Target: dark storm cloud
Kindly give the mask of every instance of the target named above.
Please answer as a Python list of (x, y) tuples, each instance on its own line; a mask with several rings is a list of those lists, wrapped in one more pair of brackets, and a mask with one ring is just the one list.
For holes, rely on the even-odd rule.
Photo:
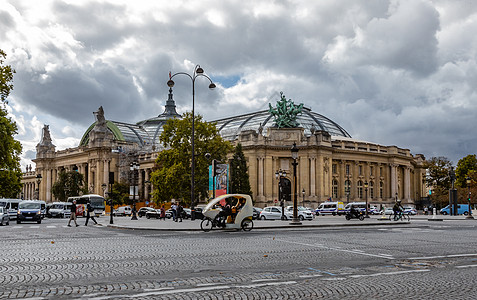
[(112, 115), (121, 120), (127, 120), (137, 114), (138, 93), (132, 84), (131, 75), (126, 69), (120, 66), (110, 66), (100, 61), (96, 61), (93, 65), (81, 69), (73, 68), (65, 68), (50, 72), (38, 73), (26, 73), (18, 72), (18, 85), (19, 95), (29, 105), (33, 105), (39, 108), (43, 113), (67, 120), (72, 123), (76, 123), (82, 126), (87, 126), (92, 123), (90, 116), (99, 106), (103, 106)]

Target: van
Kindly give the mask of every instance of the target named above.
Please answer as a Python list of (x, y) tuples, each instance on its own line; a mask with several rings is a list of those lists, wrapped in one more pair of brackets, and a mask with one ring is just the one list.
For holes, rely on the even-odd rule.
[(116, 216), (131, 216), (132, 214), (132, 210), (130, 206), (120, 206), (122, 207), (118, 207), (118, 209), (114, 210), (113, 215)]
[(49, 205), (48, 216), (52, 218), (58, 217), (59, 218), (69, 218), (71, 215), (71, 205), (73, 204), (66, 202), (54, 202), (50, 204)]
[[(42, 202), (44, 203), (44, 201), (29, 200), (24, 200), (19, 203), (18, 208), (17, 214), (17, 218), (16, 220), (17, 224), (20, 224), (25, 221), (38, 222), (36, 223), (41, 224), (42, 218), (42, 213), (41, 209), (42, 205), (41, 201)], [(46, 210), (46, 203), (44, 206)]]
[(23, 200), (19, 199), (0, 199), (0, 206), (4, 207), (4, 211), (7, 212), (10, 218), (10, 220), (15, 220), (17, 216), (18, 204)]
[(346, 205), (344, 210), (346, 214), (347, 213), (350, 211), (351, 207), (362, 212), (366, 212), (366, 202), (351, 202)]
[[(468, 215), (468, 208), (469, 208), (468, 204), (457, 204), (457, 214), (460, 215)], [(441, 209), (440, 212), (441, 214), (446, 215), (450, 214), (450, 208), (448, 204), (447, 206)], [(451, 208), (454, 209), (454, 207)]]
[(332, 214), (333, 216), (336, 215), (340, 215), (345, 213), (345, 208), (343, 202), (324, 202), (319, 205), (319, 207), (315, 210), (315, 214), (318, 215)]

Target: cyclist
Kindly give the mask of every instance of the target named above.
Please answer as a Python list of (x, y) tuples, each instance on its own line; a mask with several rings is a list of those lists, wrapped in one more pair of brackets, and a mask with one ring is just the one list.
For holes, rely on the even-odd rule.
[(398, 199), (394, 205), (393, 207), (394, 217), (395, 221), (398, 217), (398, 215), (402, 213), (404, 209), (403, 208), (401, 204), (401, 200)]

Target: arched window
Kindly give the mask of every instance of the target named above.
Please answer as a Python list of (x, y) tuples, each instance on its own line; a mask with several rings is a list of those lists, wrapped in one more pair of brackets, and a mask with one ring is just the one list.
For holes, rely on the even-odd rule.
[(379, 196), (382, 200), (383, 196), (383, 187), (384, 185), (382, 181), (380, 183), (379, 192)]
[(337, 199), (338, 197), (338, 182), (335, 178), (333, 181), (332, 179), (332, 198)]
[(369, 195), (371, 199), (375, 198), (374, 189), (374, 183), (375, 182), (371, 181), (369, 183)]
[(363, 195), (363, 183), (360, 179), (357, 184), (357, 188), (358, 198), (362, 199), (364, 198)]

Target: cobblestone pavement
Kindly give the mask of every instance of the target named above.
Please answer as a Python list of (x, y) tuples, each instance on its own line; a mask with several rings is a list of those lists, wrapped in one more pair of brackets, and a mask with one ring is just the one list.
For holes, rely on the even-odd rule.
[(386, 226), (335, 228), (283, 229), (254, 231), (245, 233), (232, 231), (198, 232), (156, 232), (136, 230), (113, 229), (97, 226), (65, 227), (65, 220), (46, 220), (41, 224), (26, 224), (0, 227), (1, 242), (0, 273), (0, 299), (197, 299), (382, 299), (391, 297), (398, 299), (476, 299), (477, 241), (476, 222), (412, 224), (395, 227)]

